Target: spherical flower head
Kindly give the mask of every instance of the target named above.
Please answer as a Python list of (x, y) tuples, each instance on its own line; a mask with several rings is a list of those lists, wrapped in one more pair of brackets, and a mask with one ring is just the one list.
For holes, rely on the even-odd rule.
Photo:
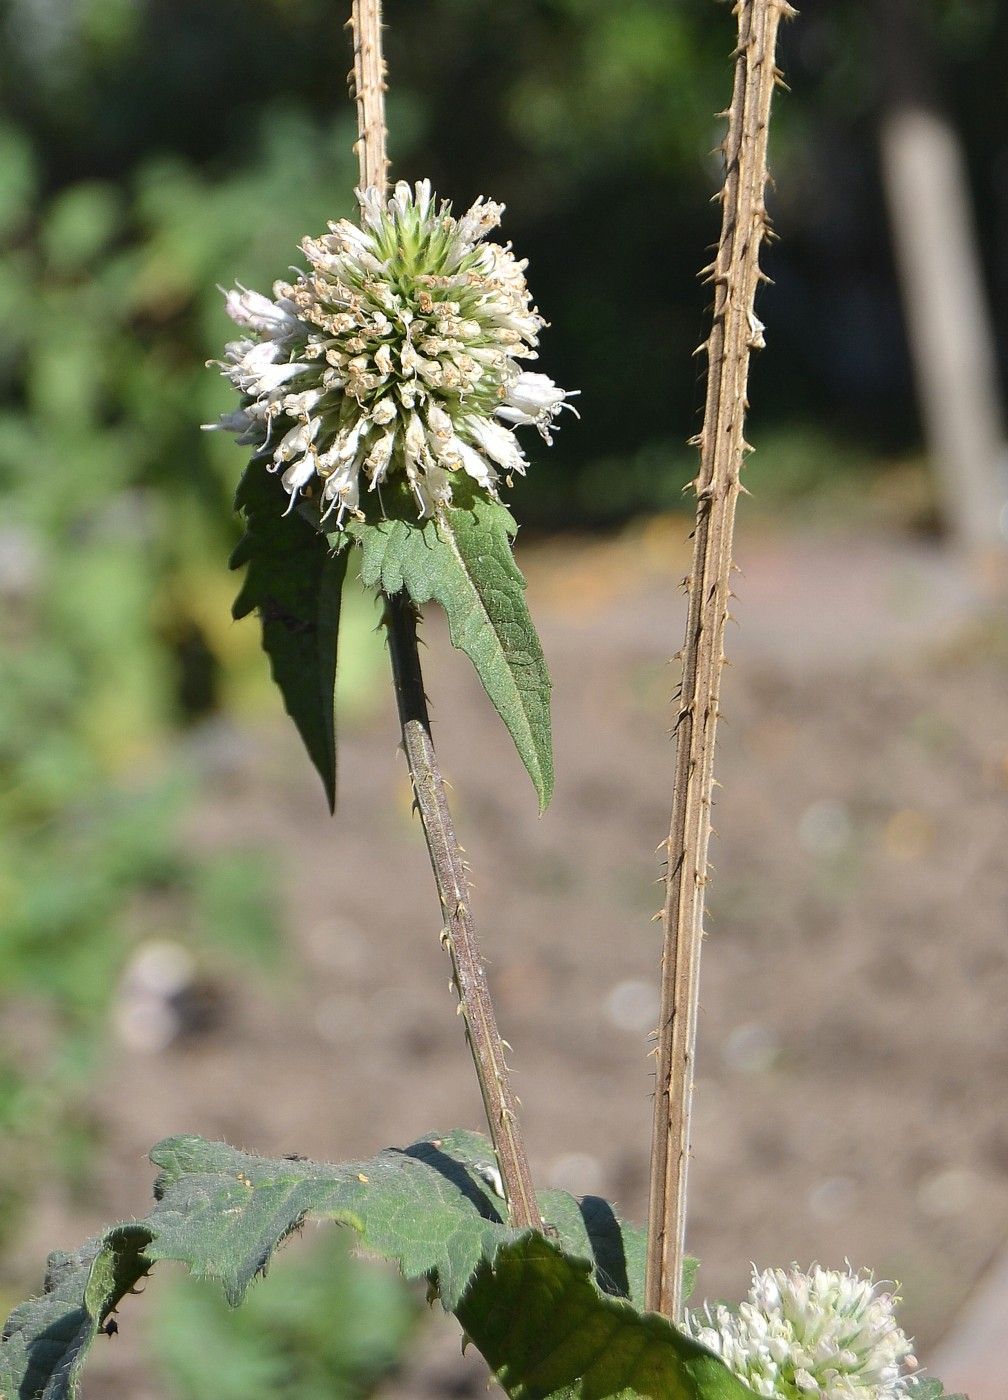
[(760, 1272), (753, 1268), (749, 1298), (734, 1312), (722, 1305), (687, 1314), (686, 1329), (694, 1339), (721, 1357), (725, 1364), (759, 1396), (803, 1400), (899, 1400), (912, 1394), (915, 1363), (910, 1342), (895, 1321), (894, 1308), (899, 1299), (868, 1274), (828, 1271), (815, 1266), (806, 1274), (793, 1265), (790, 1270), (772, 1269)]
[(423, 180), (414, 187), (400, 182), (387, 200), (374, 188), (358, 191), (361, 225), (341, 219), (319, 238), (305, 238), (300, 245), (310, 267), (292, 283), (276, 282), (272, 299), (240, 286), (226, 293), (226, 311), (245, 333), (227, 346), (221, 371), (242, 394), (242, 406), (212, 426), (234, 432), (240, 442), (253, 444), (280, 476), (293, 506), (300, 495), (316, 499), (323, 517), (361, 515), (361, 488), (374, 490), (398, 477), (407, 482), (422, 516), (451, 499), (453, 478), (461, 471), (493, 497), (499, 480), (525, 471), (527, 463), (513, 429), (533, 424), (548, 444), (555, 419), (572, 395), (543, 374), (522, 369), (522, 362), (535, 359), (543, 320), (531, 302), (524, 275), (526, 263), (485, 236), (499, 224), (503, 206), (480, 199), (459, 219)]

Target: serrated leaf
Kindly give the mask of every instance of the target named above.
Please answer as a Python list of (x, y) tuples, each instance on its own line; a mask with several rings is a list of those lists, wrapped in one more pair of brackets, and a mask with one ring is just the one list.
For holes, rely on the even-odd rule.
[(272, 675), (323, 784), (331, 811), (335, 807), (336, 751), (334, 700), (340, 608), (347, 563), (346, 550), (334, 550), (324, 536), (300, 513), (284, 514), (287, 497), (281, 486), (262, 461), (254, 461), (245, 469), (234, 502), (245, 518), (246, 531), (230, 558), (231, 568), (247, 567), (245, 580), (231, 611), (237, 620), (256, 610), (260, 618), (263, 648), (269, 658)]
[(728, 1371), (721, 1361), (654, 1313), (641, 1314), (626, 1300), (600, 1294), (591, 1261), (574, 1258), (541, 1235), (529, 1235), (499, 1248), (492, 1264), (484, 1265), (456, 1311), (462, 1326), (485, 1357), (505, 1391), (516, 1400), (631, 1400), (644, 1396), (664, 1400), (751, 1400), (753, 1392)]
[(510, 542), (518, 528), (505, 506), (458, 482), (452, 504), (425, 521), (417, 520), (413, 503), (386, 499), (384, 518), (350, 522), (344, 529), (362, 548), (361, 578), (365, 585), (380, 588), (390, 596), (405, 589), (417, 605), (436, 600), (446, 611), (452, 643), (470, 658), (489, 697), (507, 727), (536, 790), (541, 810), (549, 803), (554, 781), (550, 713), (550, 682), (543, 652), (525, 601), (525, 581), (514, 560)]
[(126, 1224), (90, 1241), (74, 1254), (54, 1253), (49, 1258), (42, 1297), (24, 1303), (8, 1318), (0, 1342), (0, 1400), (60, 1400), (75, 1394), (81, 1369), (101, 1324), (119, 1301), (150, 1268), (143, 1251), (151, 1236), (142, 1224)]
[(751, 1400), (751, 1394), (720, 1362), (657, 1315), (639, 1313), (633, 1304), (643, 1287), (643, 1232), (624, 1226), (604, 1202), (549, 1191), (540, 1202), (554, 1238), (518, 1233), (503, 1222), (503, 1202), (483, 1179), (493, 1154), (487, 1140), (473, 1133), (454, 1133), (339, 1167), (300, 1160), (266, 1160), (190, 1136), (168, 1139), (151, 1154), (161, 1171), (155, 1187), (157, 1203), (147, 1219), (116, 1227), (75, 1254), (52, 1256), (45, 1294), (12, 1313), (0, 1349), (0, 1396), (5, 1400), (72, 1400), (85, 1352), (124, 1293), (159, 1259), (183, 1261), (196, 1276), (218, 1280), (230, 1302), (238, 1304), (256, 1275), (265, 1273), (274, 1251), (308, 1218), (332, 1220), (355, 1228), (369, 1250), (395, 1261), (408, 1278), (427, 1277), (499, 1376), (508, 1393), (523, 1400), (630, 1400), (638, 1395), (680, 1400)]
[(151, 1160), (163, 1169), (154, 1187), (159, 1203), (149, 1220), (158, 1226), (148, 1256), (183, 1261), (196, 1275), (220, 1281), (229, 1302), (236, 1306), (257, 1274), (264, 1271), (275, 1248), (308, 1217), (334, 1220), (358, 1230), (367, 1248), (398, 1263), (407, 1277), (422, 1277), (435, 1268), (445, 1306), (453, 1310), (479, 1262), (504, 1227), (498, 1209), (483, 1194), (474, 1192), (464, 1169), (440, 1148), (424, 1141), (402, 1151), (390, 1148), (369, 1161), (336, 1166), (302, 1161), (274, 1161), (253, 1157), (221, 1144), (183, 1136), (165, 1141), (152, 1151)]

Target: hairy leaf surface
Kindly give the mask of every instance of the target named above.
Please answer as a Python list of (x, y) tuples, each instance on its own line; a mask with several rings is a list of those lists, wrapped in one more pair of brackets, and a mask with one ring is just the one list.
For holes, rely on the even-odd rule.
[(346, 551), (336, 551), (307, 518), (295, 512), (285, 516), (286, 492), (262, 461), (254, 461), (245, 469), (234, 502), (245, 518), (246, 530), (230, 558), (231, 568), (247, 567), (245, 580), (231, 611), (237, 620), (256, 610), (260, 618), (263, 648), (270, 660), (272, 674), (312, 761), (322, 779), (330, 809), (334, 809), (336, 785), (336, 747), (334, 699), (340, 607), (347, 562)]
[(152, 1235), (143, 1223), (120, 1225), (71, 1254), (56, 1252), (49, 1257), (42, 1296), (21, 1305), (7, 1320), (0, 1343), (0, 1400), (60, 1400), (75, 1395), (80, 1372), (99, 1327), (127, 1291), (149, 1270), (149, 1262), (143, 1252)]
[(155, 1187), (156, 1205), (147, 1219), (119, 1225), (73, 1254), (51, 1257), (44, 1295), (20, 1306), (8, 1321), (0, 1351), (0, 1396), (5, 1400), (72, 1400), (86, 1352), (120, 1299), (160, 1259), (183, 1261), (196, 1276), (217, 1280), (231, 1303), (237, 1305), (256, 1276), (265, 1273), (275, 1249), (309, 1218), (332, 1220), (356, 1229), (367, 1249), (395, 1261), (408, 1278), (427, 1277), (494, 1369), (508, 1394), (528, 1400), (629, 1400), (640, 1395), (665, 1400), (744, 1400), (752, 1394), (712, 1356), (659, 1317), (637, 1311), (643, 1287), (643, 1233), (623, 1225), (604, 1201), (549, 1192), (541, 1200), (549, 1236), (516, 1232), (503, 1221), (504, 1202), (487, 1183), (493, 1153), (484, 1137), (455, 1133), (382, 1153), (366, 1162), (336, 1166), (295, 1159), (266, 1160), (193, 1137), (166, 1139), (151, 1155), (161, 1171)]
[(925, 1377), (918, 1381), (911, 1389), (908, 1394), (908, 1400), (969, 1400), (964, 1394), (948, 1394), (939, 1380), (929, 1377)]

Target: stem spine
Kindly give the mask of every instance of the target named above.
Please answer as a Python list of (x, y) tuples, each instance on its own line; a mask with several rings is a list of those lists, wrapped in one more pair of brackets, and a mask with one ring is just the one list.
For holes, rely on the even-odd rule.
[(444, 922), (442, 941), (452, 961), (453, 977), (496, 1154), (511, 1223), (517, 1228), (543, 1228), (518, 1118), (518, 1102), (512, 1090), (501, 1037), (496, 1020), (471, 909), (463, 852), (459, 845), (433, 743), (418, 650), (416, 608), (403, 592), (387, 599), (386, 619), (395, 690), (408, 766), (440, 900)]
[(730, 589), (734, 521), (744, 455), (750, 449), (743, 436), (750, 352), (763, 346), (762, 327), (754, 313), (754, 298), (760, 280), (759, 249), (768, 227), (764, 196), (767, 179), (767, 137), (772, 94), (781, 77), (775, 61), (779, 21), (796, 13), (785, 0), (738, 0), (734, 87), (723, 151), (722, 227), (715, 261), (701, 274), (714, 286), (713, 326), (705, 344), (709, 372), (703, 426), (697, 437), (701, 466), (694, 484), (697, 500), (692, 569), (686, 583), (688, 610), (675, 738), (676, 747), (670, 831), (666, 848), (666, 889), (651, 1169), (645, 1306), (678, 1322), (682, 1313), (682, 1271), (685, 1252), (686, 1194), (698, 998), (716, 727)]

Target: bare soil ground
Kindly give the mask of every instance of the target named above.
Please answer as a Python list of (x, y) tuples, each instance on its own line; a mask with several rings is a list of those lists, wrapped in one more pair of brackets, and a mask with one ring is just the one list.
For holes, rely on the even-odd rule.
[[(690, 1244), (701, 1259), (700, 1296), (737, 1298), (746, 1290), (748, 1262), (861, 1262), (903, 1282), (906, 1320), (925, 1363), (1008, 1235), (1008, 842), (1008, 647), (983, 617), (979, 590), (937, 548), (904, 540), (761, 534), (752, 526), (740, 539), (739, 628), (731, 633), (717, 771), (720, 780), (703, 981)], [(535, 1173), (540, 1183), (611, 1196), (628, 1217), (643, 1216), (651, 1114), (649, 1040), (656, 1018), (658, 867), (653, 851), (667, 831), (672, 751), (667, 739), (683, 609), (673, 586), (686, 564), (682, 521), (658, 521), (617, 541), (531, 548), (522, 557), (555, 682), (556, 801), (540, 821), (530, 786), (464, 660), (451, 654), (439, 617), (427, 625), (429, 686), (446, 770), (451, 778), (503, 1031), (510, 1041)], [(168, 1132), (195, 1131), (269, 1153), (351, 1158), (441, 1127), (480, 1126), (480, 1104), (448, 989), (437, 911), (386, 688), (342, 735), (339, 815), (328, 820), (315, 779), (284, 725), (218, 737), (204, 750), (205, 794), (191, 837), (208, 845), (260, 844), (271, 855), (297, 969), (278, 987), (230, 987), (217, 1029), (156, 1055), (123, 1059), (95, 1099), (107, 1133), (107, 1171), (100, 1199), (74, 1211), (74, 1233), (148, 1200), (147, 1145)], [(434, 1322), (425, 1355), (388, 1397), (481, 1394), (486, 1371)], [(121, 1337), (95, 1363), (87, 1394), (153, 1400), (159, 1391), (128, 1367), (129, 1342)]]

